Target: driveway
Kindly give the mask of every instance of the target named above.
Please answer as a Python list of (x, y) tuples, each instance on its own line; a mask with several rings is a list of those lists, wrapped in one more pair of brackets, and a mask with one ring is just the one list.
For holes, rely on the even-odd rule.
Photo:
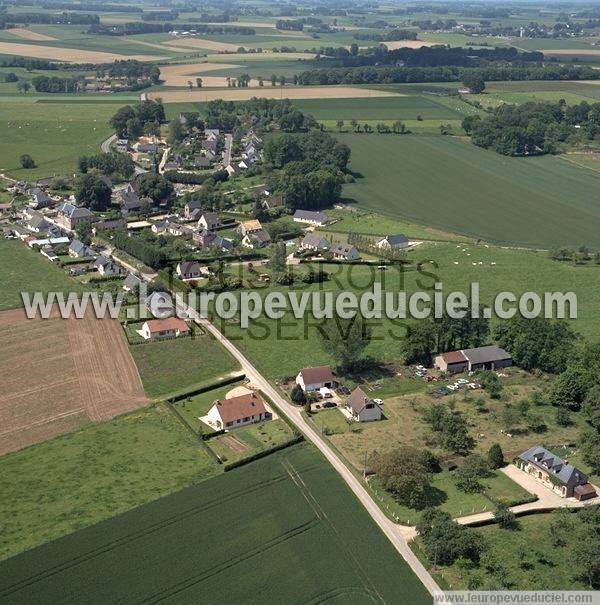
[[(537, 497), (536, 501), (515, 506), (509, 509), (517, 515), (525, 513), (529, 511), (555, 509), (558, 508), (579, 508), (595, 504), (600, 504), (600, 496), (583, 502), (579, 501), (574, 498), (563, 498), (536, 480), (533, 476), (518, 468), (514, 464), (510, 464), (500, 470), (511, 479), (525, 490)], [(468, 525), (477, 524), (494, 518), (493, 512), (485, 512), (458, 518), (456, 520), (459, 524)], [(600, 494), (600, 490), (596, 487), (596, 492)]]

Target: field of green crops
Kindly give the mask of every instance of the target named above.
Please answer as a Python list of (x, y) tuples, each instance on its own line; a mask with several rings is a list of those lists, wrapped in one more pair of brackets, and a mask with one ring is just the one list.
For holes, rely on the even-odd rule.
[(113, 603), (165, 602), (182, 604), (253, 603), (270, 604), (291, 603), (404, 603), (416, 605), (431, 603), (431, 598), (399, 555), (392, 548), (339, 477), (310, 445), (298, 445), (68, 536), (0, 564), (0, 600), (14, 604), (90, 602)]
[(339, 138), (352, 148), (351, 170), (363, 177), (344, 187), (344, 196), (366, 209), (494, 242), (544, 248), (550, 248), (561, 245), (600, 245), (600, 207), (597, 194), (600, 179), (597, 174), (569, 163), (558, 157), (511, 158), (478, 148), (467, 141), (444, 136), (413, 136), (341, 134)]

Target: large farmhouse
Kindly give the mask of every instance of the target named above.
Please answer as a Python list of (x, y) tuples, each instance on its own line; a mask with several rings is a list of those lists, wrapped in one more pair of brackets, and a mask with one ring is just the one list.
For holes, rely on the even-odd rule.
[(216, 401), (209, 411), (206, 417), (207, 423), (218, 430), (231, 429), (236, 428), (263, 421), (271, 417), (260, 394), (252, 391), (251, 393)]
[(581, 501), (596, 497), (595, 488), (588, 482), (587, 476), (578, 469), (541, 446), (535, 446), (518, 456), (515, 460), (516, 466), (531, 475), (541, 483), (558, 494), (562, 497), (574, 497)]
[(435, 367), (441, 371), (451, 373), (455, 373), (464, 371), (495, 370), (503, 368), (512, 365), (512, 359), (509, 353), (500, 347), (493, 345), (487, 345), (487, 346), (442, 353), (436, 356), (434, 360)]

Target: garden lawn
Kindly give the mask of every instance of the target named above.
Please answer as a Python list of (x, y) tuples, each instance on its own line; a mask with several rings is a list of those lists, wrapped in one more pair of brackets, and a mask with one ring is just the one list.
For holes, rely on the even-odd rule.
[(131, 351), (138, 368), (146, 392), (150, 398), (166, 398), (175, 394), (191, 390), (211, 380), (230, 373), (238, 367), (236, 362), (218, 342), (207, 334), (181, 338), (132, 346)]
[(123, 416), (107, 423), (90, 425), (78, 431), (0, 458), (0, 489), (3, 495), (0, 504), (1, 533), (0, 560), (65, 534), (120, 513), (218, 473), (218, 468), (208, 454), (202, 449), (169, 410), (160, 406)]
[(505, 244), (514, 244), (545, 249), (563, 245), (577, 245), (600, 246), (600, 206), (597, 202), (597, 190), (600, 183), (600, 176), (551, 156), (523, 158), (510, 158), (474, 146), (469, 141), (443, 136), (342, 134), (337, 137), (352, 148), (351, 171), (364, 177), (344, 186), (343, 196), (357, 202), (359, 206), (385, 215), (435, 227), (439, 229)]

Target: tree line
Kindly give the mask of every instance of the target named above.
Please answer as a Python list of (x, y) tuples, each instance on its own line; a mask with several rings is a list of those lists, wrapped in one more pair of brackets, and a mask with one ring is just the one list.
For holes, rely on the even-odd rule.
[(302, 85), (376, 84), (446, 82), (461, 82), (471, 74), (475, 74), (487, 81), (569, 80), (600, 79), (600, 72), (590, 67), (570, 65), (538, 65), (526, 66), (492, 65), (475, 68), (450, 66), (428, 67), (361, 67), (318, 69), (301, 72), (298, 76), (298, 83)]

